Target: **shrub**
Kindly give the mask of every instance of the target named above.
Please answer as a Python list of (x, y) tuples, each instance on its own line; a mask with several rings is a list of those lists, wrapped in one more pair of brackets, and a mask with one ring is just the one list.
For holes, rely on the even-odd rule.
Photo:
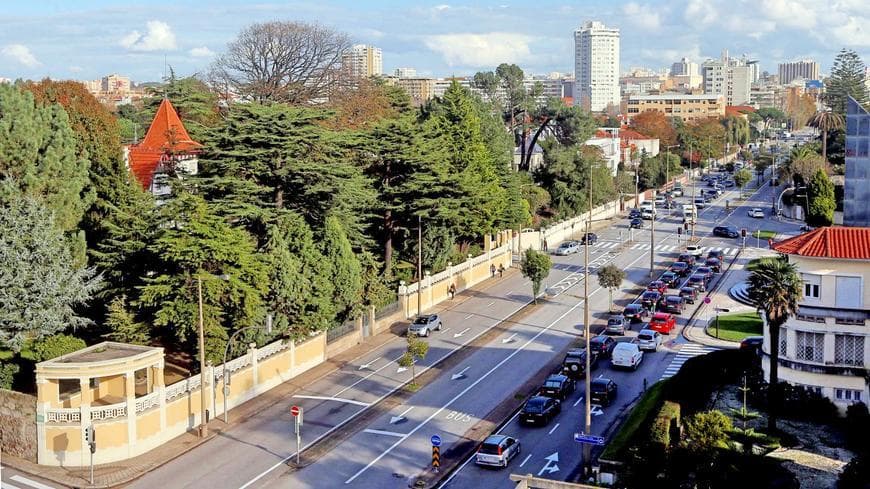
[(44, 338), (34, 345), (35, 361), (40, 362), (52, 359), (75, 351), (86, 347), (86, 343), (82, 339), (68, 335), (60, 334)]
[(0, 363), (0, 388), (5, 389), (12, 389), (15, 374), (17, 374), (19, 370), (19, 366), (15, 364), (7, 363)]
[(855, 403), (847, 407), (845, 422), (845, 430), (847, 437), (847, 446), (852, 450), (861, 453), (870, 453), (870, 413), (865, 403)]
[(706, 452), (718, 448), (725, 447), (729, 432), (733, 429), (732, 423), (730, 418), (718, 410), (713, 410), (706, 412), (698, 413), (686, 419), (685, 424), (686, 428), (687, 446), (692, 450), (696, 452)]
[(665, 401), (652, 423), (650, 427), (650, 440), (653, 445), (663, 450), (667, 450), (671, 444), (671, 438), (673, 429), (679, 426), (680, 418), (680, 405), (671, 401)]
[(851, 460), (844, 468), (838, 479), (838, 489), (870, 489), (870, 453), (864, 453), (858, 455)]
[(750, 375), (756, 367), (752, 353), (745, 350), (718, 350), (705, 355), (692, 358), (687, 361), (677, 374), (672, 377), (665, 398), (680, 403), (683, 414), (692, 413), (705, 410), (708, 406), (711, 394), (722, 385), (736, 383), (742, 380), (743, 375)]

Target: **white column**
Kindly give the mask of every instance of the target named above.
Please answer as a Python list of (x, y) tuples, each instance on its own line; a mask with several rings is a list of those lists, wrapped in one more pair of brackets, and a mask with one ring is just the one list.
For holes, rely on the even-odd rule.
[(137, 419), (135, 393), (135, 372), (129, 371), (125, 373), (125, 390), (127, 418), (127, 430), (128, 442), (126, 447), (128, 458), (136, 454), (134, 448), (136, 444), (137, 438), (136, 421)]
[(835, 357), (835, 334), (824, 334), (824, 341), (823, 360), (826, 364), (830, 363), (833, 364)]
[(250, 360), (252, 371), (252, 379), (253, 391), (256, 392), (259, 384), (258, 375), (258, 367), (257, 352), (256, 343), (249, 343), (248, 355), (250, 356)]

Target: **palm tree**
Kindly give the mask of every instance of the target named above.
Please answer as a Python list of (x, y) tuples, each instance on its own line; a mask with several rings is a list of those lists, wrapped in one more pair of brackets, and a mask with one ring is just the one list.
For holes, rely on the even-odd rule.
[(750, 263), (748, 268), (751, 272), (748, 293), (765, 316), (770, 340), (770, 350), (768, 398), (768, 429), (772, 432), (776, 430), (776, 422), (780, 401), (778, 371), (780, 329), (786, 322), (790, 315), (796, 314), (801, 296), (802, 281), (794, 264), (789, 263), (786, 256), (760, 258)]
[(837, 129), (842, 129), (845, 125), (843, 117), (841, 114), (826, 110), (818, 112), (811, 118), (808, 124), (819, 129), (822, 134), (822, 157), (827, 165), (826, 151), (827, 153), (827, 136), (828, 132)]

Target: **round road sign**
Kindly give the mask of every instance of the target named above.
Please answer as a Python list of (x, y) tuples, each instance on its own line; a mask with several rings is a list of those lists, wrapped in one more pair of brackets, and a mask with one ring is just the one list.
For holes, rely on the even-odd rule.
[(291, 415), (296, 416), (298, 416), (300, 412), (300, 410), (299, 406), (295, 405), (291, 407), (290, 411)]
[(707, 304), (709, 304), (711, 302), (711, 298), (709, 297), (705, 297), (704, 299), (704, 303)]
[(440, 436), (436, 434), (437, 435), (432, 435), (431, 439), (431, 443), (433, 447), (438, 447), (440, 446), (442, 441)]

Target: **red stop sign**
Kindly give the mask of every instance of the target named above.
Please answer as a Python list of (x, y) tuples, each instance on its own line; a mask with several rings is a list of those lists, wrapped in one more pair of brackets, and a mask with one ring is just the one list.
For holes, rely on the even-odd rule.
[(293, 416), (298, 416), (300, 412), (300, 407), (295, 405), (291, 407), (290, 412)]

